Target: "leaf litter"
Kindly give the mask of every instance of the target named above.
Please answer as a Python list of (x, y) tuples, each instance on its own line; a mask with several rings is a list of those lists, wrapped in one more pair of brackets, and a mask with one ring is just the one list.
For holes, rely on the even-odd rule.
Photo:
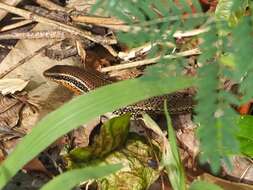
[[(0, 65), (1, 72), (9, 70), (22, 60), (25, 60), (21, 64), (6, 75), (4, 80), (10, 80), (11, 77), (17, 80), (30, 81), (29, 85), (24, 83), (23, 87), (14, 81), (14, 90), (8, 90), (5, 92), (12, 93), (24, 89), (29, 92), (28, 99), (34, 100), (39, 103), (39, 109), (36, 113), (28, 107), (24, 107), (24, 102), (12, 97), (1, 97), (1, 104), (3, 109), (0, 114), (0, 124), (5, 127), (3, 134), (7, 135), (9, 140), (15, 139), (15, 142), (8, 146), (0, 156), (1, 161), (16, 145), (17, 139), (30, 132), (35, 123), (42, 118), (48, 113), (54, 110), (64, 103), (72, 98), (72, 94), (64, 89), (46, 80), (42, 76), (42, 72), (48, 68), (56, 64), (69, 65), (76, 65), (76, 62), (81, 62), (88, 66), (90, 64), (98, 70), (105, 66), (110, 66), (117, 61), (117, 52), (113, 52), (110, 46), (99, 46), (106, 49), (106, 58), (102, 56), (101, 50), (95, 51), (86, 50), (77, 39), (72, 40), (72, 49), (71, 56), (79, 54), (79, 58), (71, 58), (65, 59), (64, 55), (57, 53), (57, 49), (51, 52), (53, 56), (44, 57), (47, 53), (43, 55), (42, 51), (37, 54), (34, 53), (52, 42), (53, 36), (46, 40), (46, 34), (42, 34), (41, 31), (45, 31), (52, 35), (52, 30), (58, 29), (40, 23), (32, 30), (43, 36), (36, 40), (20, 40), (5, 58)], [(135, 134), (130, 135), (127, 133), (129, 137), (120, 139), (126, 133), (118, 134), (125, 129), (118, 126), (117, 130), (111, 129), (109, 135), (106, 135), (105, 124), (100, 127), (100, 133), (97, 133), (93, 139), (97, 139), (92, 142), (90, 139), (94, 130), (93, 130), (100, 121), (96, 121), (73, 132), (72, 138), (64, 137), (55, 143), (44, 152), (43, 164), (38, 158), (34, 159), (32, 164), (25, 167), (26, 170), (30, 172), (38, 170), (47, 175), (51, 176), (62, 172), (61, 169), (56, 171), (56, 167), (63, 168), (64, 162), (59, 154), (69, 152), (67, 157), (69, 162), (69, 167), (76, 167), (79, 165), (86, 165), (123, 162), (126, 167), (116, 175), (109, 176), (97, 181), (100, 188), (105, 189), (119, 189), (123, 184), (126, 189), (140, 189), (147, 188), (160, 176), (160, 171), (155, 167), (151, 167), (148, 163), (152, 158), (154, 150), (146, 140), (145, 138)], [(184, 133), (178, 133), (178, 140), (190, 151), (195, 161), (196, 151), (196, 142), (193, 143), (194, 135), (190, 134), (190, 140), (185, 141), (185, 136), (179, 136)], [(131, 70), (113, 71), (116, 76), (120, 78), (127, 78), (131, 75), (136, 76), (142, 72), (136, 68)], [(94, 3), (94, 1), (85, 2), (78, 0), (73, 0), (69, 2), (77, 8), (77, 12), (89, 9), (90, 3)], [(146, 53), (143, 48), (137, 51), (130, 51), (131, 55), (122, 53), (118, 55), (123, 55), (125, 59), (135, 58), (132, 54), (142, 56), (137, 53), (142, 52)], [(82, 163), (79, 163), (80, 157), (76, 163), (75, 156), (79, 157), (84, 154), (88, 157), (82, 157)], [(179, 119), (181, 124), (189, 120)], [(111, 124), (114, 120), (110, 120), (107, 127), (110, 128)], [(45, 160), (52, 163), (45, 165)], [(108, 55), (114, 58), (108, 60)], [(28, 33), (30, 36), (36, 34)], [(45, 49), (45, 53), (49, 50), (51, 49)], [(35, 7), (30, 7), (29, 11)], [(66, 22), (71, 22), (67, 18)], [(116, 136), (112, 135), (114, 131)], [(63, 35), (63, 38), (68, 37)], [(112, 142), (113, 138), (116, 141)], [(79, 17), (72, 17), (76, 19)], [(109, 144), (111, 146), (104, 146)], [(55, 60), (51, 59), (55, 57)], [(119, 73), (123, 73), (123, 76)]]

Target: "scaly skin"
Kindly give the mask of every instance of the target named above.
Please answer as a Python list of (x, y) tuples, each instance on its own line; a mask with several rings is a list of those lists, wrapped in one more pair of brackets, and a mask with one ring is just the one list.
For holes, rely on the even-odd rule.
[[(73, 92), (78, 95), (89, 91), (102, 86), (112, 83), (112, 81), (105, 78), (105, 75), (96, 71), (86, 70), (77, 67), (64, 65), (57, 65), (47, 70), (43, 73), (45, 77), (64, 86)], [(186, 92), (175, 92), (167, 95), (153, 97), (148, 99), (126, 107), (120, 109), (114, 112), (116, 114), (122, 114), (127, 112), (131, 112), (135, 116), (139, 115), (144, 112), (151, 114), (164, 114), (163, 110), (164, 100), (167, 100), (168, 110), (170, 114), (176, 114), (191, 113), (195, 104), (193, 95)]]

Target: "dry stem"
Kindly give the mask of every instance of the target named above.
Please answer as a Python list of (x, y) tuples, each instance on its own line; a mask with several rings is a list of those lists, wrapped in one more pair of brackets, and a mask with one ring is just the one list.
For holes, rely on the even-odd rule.
[(117, 65), (113, 66), (106, 67), (101, 69), (101, 72), (107, 72), (117, 70), (127, 69), (129, 68), (136, 67), (140, 66), (147, 65), (157, 62), (162, 58), (165, 59), (174, 59), (180, 57), (184, 57), (192, 55), (197, 55), (201, 53), (199, 49), (197, 48), (194, 49), (185, 51), (177, 53), (174, 55), (166, 55), (162, 57), (160, 56), (154, 58), (138, 61), (122, 64)]
[(0, 79), (2, 78), (11, 72), (15, 69), (23, 64), (34, 57), (35, 56), (42, 52), (43, 51), (45, 50), (43, 49), (49, 48), (61, 42), (61, 40), (59, 41), (55, 41), (44, 46), (34, 52), (30, 55), (21, 60), (16, 64), (12, 66), (7, 70), (0, 74)]
[(115, 18), (101, 17), (85, 16), (71, 16), (72, 20), (76, 22), (87, 23), (97, 25), (121, 25), (125, 23)]
[(37, 3), (43, 7), (44, 7), (50, 10), (53, 10), (66, 11), (65, 8), (58, 5), (48, 0), (36, 0)]
[(22, 21), (9, 25), (5, 26), (0, 29), (0, 32), (2, 32), (15, 29), (28, 24), (32, 23), (34, 21), (28, 20), (22, 20)]
[(0, 9), (2, 9), (12, 13), (23, 17), (26, 19), (32, 20), (37, 22), (47, 24), (58, 27), (59, 29), (70, 33), (73, 35), (78, 35), (85, 38), (97, 43), (108, 44), (114, 44), (118, 42), (114, 39), (112, 39), (96, 35), (94, 35), (91, 33), (87, 31), (84, 31), (69, 25), (62, 23), (46, 18), (42, 17), (25, 10), (11, 6), (8, 5), (0, 2)]
[(21, 32), (5, 34), (0, 34), (0, 39), (57, 39), (74, 38), (68, 33), (64, 32), (60, 30), (44, 30), (42, 31), (35, 31)]

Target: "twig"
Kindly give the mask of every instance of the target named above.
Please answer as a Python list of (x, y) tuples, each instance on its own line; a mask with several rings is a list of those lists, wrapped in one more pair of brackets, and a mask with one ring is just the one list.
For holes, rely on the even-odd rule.
[[(21, 2), (23, 0), (1, 0), (1, 2), (7, 3), (12, 6), (15, 6)], [(8, 13), (8, 11), (6, 11), (0, 10), (0, 22)]]
[(15, 69), (23, 64), (34, 57), (35, 56), (42, 52), (42, 50), (43, 52), (45, 48), (49, 48), (61, 42), (62, 40), (58, 41), (55, 41), (42, 47), (34, 52), (30, 55), (21, 60), (16, 64), (12, 66), (7, 70), (0, 74), (0, 79), (2, 78), (11, 72)]
[[(142, 28), (138, 26), (132, 26), (124, 24), (120, 24), (118, 25), (114, 24), (96, 23), (96, 25), (107, 28), (117, 31), (130, 32), (137, 32), (141, 30)], [(181, 38), (197, 36), (198, 35), (209, 31), (211, 29), (208, 27), (204, 28), (196, 29), (184, 31), (177, 31), (173, 34), (171, 35), (175, 38)], [(171, 33), (171, 31), (167, 31), (164, 35), (165, 39), (167, 36), (167, 35)], [(78, 24), (83, 24), (79, 22), (78, 22)], [(160, 32), (155, 30), (154, 32)]]
[(184, 57), (192, 55), (196, 55), (201, 54), (200, 50), (197, 48), (194, 49), (185, 51), (177, 53), (174, 55), (166, 55), (162, 57), (160, 56), (154, 58), (148, 59), (143, 60), (139, 61), (132, 62), (118, 65), (107, 67), (101, 69), (101, 72), (107, 72), (117, 70), (127, 69), (129, 68), (136, 67), (140, 66), (147, 65), (157, 62), (162, 58), (165, 59), (174, 59), (180, 57)]
[(22, 20), (22, 21), (9, 25), (5, 26), (0, 29), (0, 32), (2, 32), (14, 29), (31, 23), (34, 21), (28, 20)]
[(76, 40), (75, 43), (77, 51), (77, 52), (83, 63), (85, 63), (86, 57), (86, 51), (84, 46), (85, 46), (80, 40)]
[(203, 28), (190, 30), (186, 31), (176, 31), (173, 35), (174, 38), (182, 38), (195, 36), (200, 34), (208, 32), (210, 29), (208, 26), (207, 28)]
[(44, 7), (50, 10), (53, 10), (66, 11), (64, 7), (58, 5), (48, 0), (36, 0), (37, 3), (43, 7)]
[[(136, 22), (132, 25), (124, 25), (124, 23), (118, 24), (118, 25), (103, 23), (98, 23), (96, 24), (102, 26), (116, 30), (120, 30), (125, 32), (129, 32), (129, 31), (133, 32), (137, 32), (141, 30), (143, 30), (143, 28), (152, 27), (153, 25), (167, 22), (168, 23), (179, 20), (180, 20), (183, 18), (180, 16), (167, 16), (169, 17), (165, 17), (152, 20), (144, 22)], [(187, 17), (183, 19), (191, 19), (202, 17), (207, 17), (211, 15), (209, 14), (198, 13)]]
[(77, 55), (77, 49), (76, 47), (72, 47), (72, 48), (64, 50), (60, 49), (62, 50), (50, 49), (46, 49), (45, 54), (45, 56), (49, 57), (50, 59), (57, 60), (62, 60), (69, 57), (76, 55)]
[(42, 17), (25, 10), (18, 8), (10, 6), (6, 4), (0, 2), (0, 9), (2, 9), (12, 13), (23, 17), (26, 19), (32, 20), (37, 22), (47, 24), (58, 27), (59, 29), (70, 33), (73, 35), (79, 35), (92, 41), (97, 43), (108, 44), (115, 44), (118, 42), (114, 39), (108, 38), (96, 35), (94, 35), (90, 32), (82, 30), (79, 29), (69, 25), (62, 23), (46, 18)]
[(248, 172), (250, 168), (251, 170), (252, 166), (253, 165), (248, 165), (247, 167), (243, 172), (240, 177), (240, 183), (242, 181)]
[(63, 11), (55, 10), (50, 10), (40, 7), (31, 5), (27, 5), (23, 7), (25, 8), (25, 9), (34, 13), (40, 16), (54, 20), (59, 22), (66, 23), (71, 23), (71, 19), (72, 20), (67, 12)]
[(60, 30), (45, 30), (43, 31), (34, 31), (22, 32), (12, 33), (4, 34), (0, 34), (0, 39), (58, 39), (73, 38), (73, 35), (70, 34), (62, 31)]
[[(100, 23), (102, 24), (96, 24), (102, 27), (108, 28), (116, 31), (131, 32), (136, 32), (142, 29), (140, 28), (142, 27), (126, 25), (122, 24), (118, 25), (108, 24)], [(204, 28), (196, 29), (184, 31), (177, 31), (173, 34), (172, 34), (174, 38), (182, 38), (196, 36), (203, 33), (207, 32), (211, 29), (208, 27)], [(167, 31), (164, 36), (167, 37), (167, 35), (171, 33), (171, 31)], [(153, 31), (156, 32), (160, 32), (158, 31)]]
[(124, 22), (115, 18), (101, 17), (86, 16), (82, 16), (78, 15), (80, 16), (71, 16), (72, 20), (76, 22), (85, 23), (87, 23), (97, 25), (103, 24), (104, 25), (120, 25), (124, 24)]
[(250, 162), (246, 169), (244, 170), (240, 177), (240, 183), (242, 181), (248, 172), (252, 167), (253, 161), (251, 158), (246, 157), (245, 159), (249, 162)]
[[(100, 24), (96, 24), (96, 25), (107, 28), (117, 31), (120, 31), (127, 32), (131, 31), (132, 28), (134, 31), (139, 31), (140, 29), (139, 27), (135, 26), (132, 27), (128, 25), (120, 24), (122, 25), (118, 25), (112, 24), (114, 25), (107, 24), (103, 24), (104, 23)], [(78, 24), (83, 24), (79, 22)]]
[(157, 43), (152, 43), (148, 42), (141, 46), (134, 48), (131, 49), (127, 51), (123, 52), (119, 52), (118, 55), (119, 58), (125, 61), (127, 61), (136, 57), (139, 55), (144, 54), (151, 50), (151, 48), (157, 45)]

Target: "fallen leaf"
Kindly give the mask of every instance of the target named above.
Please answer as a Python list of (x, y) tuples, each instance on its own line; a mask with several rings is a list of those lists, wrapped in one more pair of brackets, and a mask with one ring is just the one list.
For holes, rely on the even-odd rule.
[(0, 93), (1, 91), (2, 95), (13, 94), (18, 91), (21, 91), (25, 88), (29, 82), (30, 81), (26, 81), (21, 79), (1, 79), (0, 82)]
[(107, 164), (123, 163), (124, 168), (116, 173), (103, 178), (97, 181), (99, 189), (110, 190), (116, 190), (122, 187), (126, 190), (137, 190), (146, 189), (160, 176), (160, 171), (157, 167), (157, 162), (154, 155), (155, 151), (159, 156), (159, 150), (148, 144), (145, 138), (133, 133), (128, 135), (128, 131), (130, 115), (122, 115), (124, 116), (113, 118), (101, 126), (100, 133), (96, 135), (91, 143), (91, 145), (85, 148), (77, 148), (70, 152), (70, 154), (66, 156), (66, 159), (70, 168), (75, 168)]
[(118, 148), (123, 144), (124, 144), (128, 134), (129, 130), (130, 118), (130, 114), (126, 114), (121, 116), (113, 118), (102, 125), (99, 134), (95, 135), (93, 141), (90, 146), (82, 148), (76, 148), (70, 152), (67, 156), (67, 160), (70, 160), (69, 165), (70, 168), (75, 167), (81, 162), (81, 163), (89, 161), (93, 159), (103, 158), (104, 157), (111, 152)]
[(35, 171), (37, 172), (41, 172), (47, 175), (47, 176), (52, 177), (52, 174), (49, 172), (38, 158), (35, 158), (32, 160), (23, 167), (23, 169), (27, 171), (28, 172)]
[(1, 109), (0, 114), (0, 125), (1, 127), (5, 127), (10, 129), (14, 127), (18, 124), (20, 117), (20, 113), (24, 105), (23, 103), (13, 98), (6, 97), (2, 96), (0, 96), (0, 105)]

